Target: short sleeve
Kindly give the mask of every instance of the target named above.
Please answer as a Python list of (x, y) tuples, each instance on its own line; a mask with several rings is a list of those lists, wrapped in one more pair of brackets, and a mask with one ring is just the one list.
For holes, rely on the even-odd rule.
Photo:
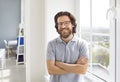
[(83, 57), (89, 58), (89, 52), (88, 45), (87, 41), (83, 40), (81, 41), (80, 42), (80, 56), (85, 56)]
[(51, 42), (49, 42), (47, 48), (47, 60), (55, 60), (55, 53), (53, 49), (53, 46)]

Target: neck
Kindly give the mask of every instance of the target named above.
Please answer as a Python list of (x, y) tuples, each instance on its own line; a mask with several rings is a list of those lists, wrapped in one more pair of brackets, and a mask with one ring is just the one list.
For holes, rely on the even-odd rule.
[(62, 40), (67, 43), (71, 40), (72, 40), (72, 39), (74, 35), (72, 34), (70, 35), (68, 36), (70, 37), (65, 38), (61, 37)]

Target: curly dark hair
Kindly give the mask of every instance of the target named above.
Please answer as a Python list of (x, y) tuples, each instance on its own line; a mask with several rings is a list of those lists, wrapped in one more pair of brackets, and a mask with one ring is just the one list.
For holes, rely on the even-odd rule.
[(55, 26), (55, 27), (58, 33), (58, 24), (57, 19), (61, 16), (68, 16), (73, 26), (74, 26), (72, 31), (74, 32), (72, 33), (76, 33), (76, 26), (77, 26), (75, 17), (69, 12), (65, 11), (61, 11), (57, 13), (54, 18)]

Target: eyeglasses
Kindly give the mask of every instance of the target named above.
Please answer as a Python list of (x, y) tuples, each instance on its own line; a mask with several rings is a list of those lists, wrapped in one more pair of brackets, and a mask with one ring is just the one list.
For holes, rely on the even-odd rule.
[(66, 21), (57, 23), (59, 28), (60, 27), (63, 25), (66, 26), (69, 26), (71, 22), (72, 21)]

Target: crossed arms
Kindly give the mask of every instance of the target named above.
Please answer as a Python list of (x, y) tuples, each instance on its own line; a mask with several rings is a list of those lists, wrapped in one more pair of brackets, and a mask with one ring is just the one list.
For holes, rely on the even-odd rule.
[(57, 61), (51, 60), (47, 60), (47, 65), (49, 74), (54, 74), (52, 75), (56, 74), (54, 75), (59, 74), (57, 75), (64, 74), (72, 73), (79, 74), (85, 74), (87, 70), (88, 64), (88, 59), (84, 57), (80, 57), (77, 61), (76, 64), (70, 64)]

